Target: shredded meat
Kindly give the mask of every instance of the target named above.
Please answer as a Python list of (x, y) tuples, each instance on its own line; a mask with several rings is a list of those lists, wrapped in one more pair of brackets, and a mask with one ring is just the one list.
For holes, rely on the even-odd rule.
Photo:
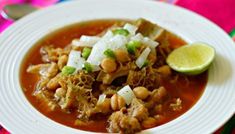
[[(72, 104), (79, 105), (84, 105), (80, 107), (86, 108), (84, 107), (90, 107), (88, 102), (91, 101), (93, 101), (94, 97), (93, 97), (91, 92), (92, 86), (92, 84), (94, 80), (93, 76), (90, 75), (83, 72), (81, 72), (77, 74), (72, 76), (62, 76), (62, 74), (58, 80), (58, 83), (65, 89), (67, 89), (66, 95), (64, 99), (63, 97), (59, 103), (62, 109), (68, 108), (72, 106)], [(94, 105), (93, 103), (92, 105)]]
[(135, 117), (129, 116), (123, 112), (127, 111), (125, 110), (127, 109), (120, 109), (122, 110), (112, 113), (113, 114), (109, 117), (108, 121), (109, 123), (108, 132), (114, 133), (118, 133), (118, 132), (126, 134), (131, 134), (137, 132), (141, 130), (141, 127), (139, 122)]
[(36, 85), (36, 89), (34, 93), (35, 94), (40, 91), (46, 88), (46, 86), (50, 79), (46, 78), (42, 78), (41, 81), (40, 79)]
[(40, 74), (41, 76), (50, 78), (55, 76), (56, 74), (57, 76), (58, 71), (58, 67), (56, 63), (52, 62), (51, 64), (44, 64), (32, 65), (28, 67), (27, 72), (35, 74)]
[(124, 65), (123, 64), (119, 62), (119, 66), (117, 70), (118, 71), (116, 71), (113, 73), (105, 73), (104, 71), (100, 71), (97, 78), (97, 81), (100, 81), (104, 84), (111, 84), (114, 80), (118, 78), (118, 77), (127, 76), (132, 65), (131, 65), (132, 63)]
[(136, 99), (133, 99), (129, 109), (128, 110), (128, 114), (131, 116), (136, 118), (140, 121), (142, 121), (148, 117), (148, 109), (146, 108), (145, 107), (143, 103), (142, 101), (141, 103), (141, 100), (134, 98)]
[(161, 86), (162, 87), (157, 88), (159, 89), (154, 89), (151, 94), (151, 95), (148, 100), (146, 104), (145, 103), (145, 107), (149, 109), (153, 108), (156, 104), (160, 103), (164, 98), (165, 96), (166, 98), (167, 92), (165, 88)]
[(143, 86), (149, 89), (149, 90), (153, 90), (154, 88), (158, 88), (160, 83), (159, 83), (161, 78), (159, 74), (157, 73), (156, 69), (154, 69), (150, 67), (148, 68), (144, 68), (138, 71), (131, 70), (129, 73), (128, 77), (127, 78), (127, 84), (133, 87)]
[(53, 91), (57, 89), (59, 86), (60, 88), (59, 80), (61, 76), (60, 75), (59, 73), (58, 75), (51, 79), (49, 81), (46, 86), (47, 89), (49, 90), (53, 90)]
[(97, 105), (93, 108), (87, 110), (89, 111), (86, 112), (89, 118), (93, 116), (95, 116), (99, 114), (107, 115), (108, 114), (111, 112), (110, 99), (108, 98), (107, 100), (107, 98), (100, 104), (95, 104)]
[(42, 56), (42, 60), (45, 62), (56, 62), (58, 61), (60, 56), (64, 55), (68, 55), (71, 49), (71, 46), (69, 46), (64, 49), (59, 48), (55, 48), (51, 45), (52, 46), (45, 46), (40, 49), (40, 52)]
[(162, 38), (163, 35), (165, 31), (164, 29), (157, 25), (152, 23), (151, 22), (141, 18), (142, 19), (138, 19), (136, 22), (137, 27), (138, 25), (138, 30), (137, 32), (141, 33), (145, 36), (147, 36), (152, 39), (155, 40), (160, 40), (158, 39)]
[(141, 100), (134, 98), (136, 99), (133, 99), (129, 109), (128, 107), (127, 111), (125, 108), (124, 108), (119, 111), (116, 112), (111, 115), (109, 119), (109, 126), (108, 131), (111, 132), (119, 132), (127, 134), (132, 133), (134, 133), (140, 130), (141, 128), (140, 124), (143, 120), (147, 119), (149, 115), (148, 114), (148, 110), (144, 105), (142, 101), (141, 103)]
[(44, 73), (45, 72), (46, 72), (50, 65), (51, 64), (39, 64), (35, 65), (31, 65), (27, 68), (27, 72), (34, 74), (39, 74), (43, 75)]
[(36, 98), (40, 100), (40, 105), (41, 105), (46, 109), (47, 109), (48, 112), (54, 111), (58, 106), (56, 102), (54, 101), (53, 97), (53, 93), (45, 90), (41, 90), (43, 91), (40, 91), (35, 94), (34, 94)]
[(182, 100), (179, 98), (173, 100), (175, 101), (169, 105), (171, 106), (168, 106), (174, 111), (180, 111), (182, 108)]

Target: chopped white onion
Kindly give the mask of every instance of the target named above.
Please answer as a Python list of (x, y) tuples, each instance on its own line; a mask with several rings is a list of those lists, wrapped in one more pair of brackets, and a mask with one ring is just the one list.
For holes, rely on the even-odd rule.
[(104, 101), (106, 97), (106, 94), (101, 94), (99, 97), (98, 102), (97, 100), (97, 105), (102, 104)]
[[(130, 32), (130, 34), (128, 37), (121, 35), (115, 35), (111, 32), (113, 31), (107, 31), (105, 35), (98, 40), (93, 46), (92, 50), (87, 60), (90, 64), (97, 66), (99, 66), (103, 59), (104, 58), (105, 58), (104, 54), (103, 54), (105, 50), (110, 49), (114, 51), (117, 49), (121, 48), (122, 49), (126, 49), (125, 45), (131, 40), (139, 41), (144, 44), (148, 46), (151, 51), (155, 53), (155, 49), (158, 44), (159, 43), (152, 40), (147, 37), (143, 37), (143, 35), (139, 33), (135, 35), (137, 28), (136, 26), (129, 24), (127, 24), (122, 27)], [(138, 66), (142, 66), (147, 58), (147, 57), (149, 53), (147, 53), (147, 56), (144, 52), (143, 54), (138, 61), (138, 58), (136, 62), (136, 63)], [(88, 37), (86, 36), (82, 36), (80, 40), (85, 41), (89, 39), (87, 39)], [(145, 61), (142, 61), (143, 60)]]
[(138, 33), (136, 35), (131, 37), (130, 40), (137, 41), (138, 41), (142, 42), (143, 38), (144, 38), (142, 34)]
[(101, 70), (100, 66), (94, 65), (92, 65), (92, 69), (94, 69), (91, 71), (95, 72)]
[(73, 39), (71, 43), (73, 46), (80, 46), (81, 42), (80, 43), (79, 39)]
[(72, 45), (77, 46), (89, 47), (93, 47), (94, 44), (100, 40), (100, 37), (94, 36), (86, 36), (84, 35), (79, 38), (81, 39), (75, 39), (72, 41)]
[(136, 35), (131, 37), (131, 40), (139, 41), (144, 44), (148, 46), (148, 48), (149, 46), (151, 50), (154, 54), (156, 50), (155, 49), (159, 44), (159, 43), (155, 41), (150, 39), (151, 38), (145, 37), (143, 37), (143, 35), (139, 33), (137, 34)]
[(107, 45), (107, 49), (115, 50), (120, 48), (125, 49), (126, 48), (125, 45), (126, 45), (128, 41), (126, 37), (122, 35), (114, 35), (116, 36), (112, 37)]
[(83, 69), (82, 68), (83, 63), (84, 65), (85, 59), (81, 57), (81, 52), (79, 51), (71, 50), (71, 52), (70, 52), (67, 64), (67, 66), (75, 67), (76, 69), (76, 71)]
[(67, 66), (69, 66), (76, 67), (77, 63), (77, 62), (81, 57), (81, 52), (79, 51), (71, 50), (69, 54), (68, 63), (67, 61)]
[(104, 57), (103, 53), (107, 48), (108, 43), (109, 45), (109, 40), (113, 37), (113, 33), (110, 31), (108, 31), (93, 47), (91, 52), (87, 60), (87, 62), (91, 63), (90, 64), (99, 66), (102, 60), (105, 56)]
[(117, 92), (117, 94), (123, 97), (127, 105), (129, 105), (132, 101), (134, 97), (135, 99), (135, 96), (132, 90), (129, 85), (128, 85), (124, 87)]
[(140, 55), (137, 59), (136, 62), (135, 62), (138, 67), (141, 68), (144, 64), (151, 50), (148, 46), (146, 49), (145, 47), (145, 49)]
[(128, 30), (131, 35), (135, 35), (136, 32), (138, 28), (134, 25), (132, 25), (128, 23), (126, 24), (125, 24), (123, 28), (127, 30)]
[(87, 42), (96, 42), (100, 40), (100, 37), (94, 36), (89, 36), (83, 35), (80, 37), (80, 41)]
[(85, 59), (84, 58), (80, 58), (77, 63), (76, 70), (77, 71), (82, 70), (83, 66), (84, 62), (85, 64)]
[(122, 35), (115, 35), (115, 37), (111, 31), (108, 31), (93, 47), (90, 55), (87, 60), (90, 64), (99, 66), (103, 58), (105, 58), (104, 54), (103, 54), (105, 50), (109, 49), (114, 50), (118, 49), (119, 48), (124, 48), (125, 50), (125, 45), (128, 41), (126, 37)]
[(109, 39), (113, 37), (114, 36), (112, 31), (108, 30), (110, 31), (105, 32), (107, 33), (101, 38), (104, 39)]
[(151, 38), (145, 37), (144, 37), (142, 41), (142, 43), (150, 47), (153, 52), (155, 52), (155, 48), (159, 45), (159, 43), (155, 41), (150, 39)]
[(87, 60), (87, 62), (88, 62), (93, 65), (97, 65), (98, 66), (101, 62), (104, 57), (103, 53), (107, 48), (108, 43), (109, 45), (109, 40), (114, 36), (112, 32), (111, 31), (107, 31), (109, 32), (105, 32), (107, 33), (94, 45), (90, 55)]

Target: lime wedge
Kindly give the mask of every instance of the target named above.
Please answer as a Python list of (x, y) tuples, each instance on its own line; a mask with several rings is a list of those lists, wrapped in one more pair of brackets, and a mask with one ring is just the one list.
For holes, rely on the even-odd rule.
[(212, 47), (206, 44), (202, 43), (192, 43), (194, 44), (186, 45), (185, 45), (174, 50), (169, 54), (166, 61), (169, 66), (174, 70), (178, 72), (185, 73), (185, 74), (194, 75), (199, 74), (203, 72), (208, 69), (208, 68), (212, 62), (215, 56), (215, 49)]

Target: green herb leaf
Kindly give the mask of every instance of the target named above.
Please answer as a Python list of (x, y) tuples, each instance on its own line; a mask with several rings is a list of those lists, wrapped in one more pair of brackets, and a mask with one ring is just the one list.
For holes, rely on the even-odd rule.
[(139, 41), (132, 41), (128, 42), (126, 46), (129, 53), (131, 54), (135, 54), (137, 48), (141, 46), (141, 42)]
[(85, 47), (84, 49), (83, 47), (82, 56), (83, 58), (87, 59), (89, 56), (91, 52), (91, 48), (89, 48)]
[(104, 51), (104, 55), (110, 58), (114, 58), (115, 60), (115, 53), (112, 51), (114, 50), (108, 49)]
[(142, 68), (143, 68), (149, 65), (149, 61), (147, 60), (146, 60), (143, 65)]
[(62, 74), (65, 75), (73, 74), (76, 70), (76, 68), (69, 66), (64, 66), (62, 70)]
[(139, 48), (141, 46), (141, 42), (139, 41), (133, 40), (128, 43), (128, 44), (136, 47), (137, 48)]
[(118, 35), (116, 34), (127, 36), (129, 35), (129, 31), (125, 29), (115, 29), (113, 32), (114, 35)]
[(91, 73), (93, 69), (91, 64), (87, 62), (85, 62), (83, 66), (83, 70), (87, 71), (85, 72), (87, 73)]
[(132, 45), (128, 45), (128, 43), (126, 46), (128, 53), (133, 54), (135, 54), (136, 50), (136, 47)]

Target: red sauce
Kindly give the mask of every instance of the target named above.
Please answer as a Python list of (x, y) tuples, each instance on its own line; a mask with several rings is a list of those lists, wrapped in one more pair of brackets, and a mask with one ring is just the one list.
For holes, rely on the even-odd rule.
[[(97, 20), (93, 21), (79, 23), (68, 26), (56, 31), (45, 37), (35, 44), (35, 46), (29, 51), (21, 65), (20, 79), (21, 85), (25, 94), (27, 98), (34, 107), (43, 114), (53, 120), (62, 124), (75, 128), (89, 131), (102, 132), (106, 132), (107, 122), (106, 123), (107, 118), (100, 119), (94, 122), (93, 122), (86, 126), (75, 126), (74, 123), (77, 114), (73, 113), (68, 114), (60, 110), (56, 110), (52, 112), (48, 112), (42, 104), (32, 95), (34, 91), (36, 84), (40, 77), (26, 72), (28, 66), (32, 64), (37, 64), (42, 63), (41, 56), (39, 52), (40, 48), (45, 45), (53, 45), (57, 47), (64, 47), (70, 43), (74, 38), (78, 38), (82, 35), (96, 35), (98, 34), (115, 23), (121, 23), (124, 21), (118, 20)], [(176, 83), (172, 83), (168, 80), (161, 81), (163, 85), (167, 90), (171, 97), (181, 98), (183, 105), (183, 109), (179, 112), (174, 112), (167, 107), (163, 106), (165, 113), (165, 118), (159, 125), (163, 124), (172, 120), (176, 118), (184, 113), (192, 107), (198, 100), (202, 94), (204, 90), (205, 86), (207, 82), (207, 72), (206, 72), (196, 76), (190, 76), (187, 81), (184, 75), (180, 75), (179, 79)], [(173, 34), (169, 34), (169, 41), (172, 48), (176, 48), (187, 43), (181, 39)]]

